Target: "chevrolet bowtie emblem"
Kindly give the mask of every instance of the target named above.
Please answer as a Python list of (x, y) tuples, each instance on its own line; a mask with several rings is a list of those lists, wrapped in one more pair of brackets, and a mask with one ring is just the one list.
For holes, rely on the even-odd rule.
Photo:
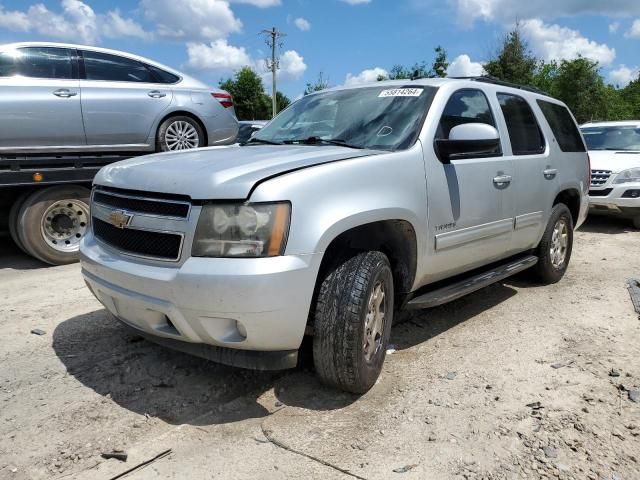
[(123, 229), (129, 225), (133, 217), (134, 216), (123, 210), (116, 210), (111, 212), (108, 218), (109, 223), (110, 223), (117, 228)]

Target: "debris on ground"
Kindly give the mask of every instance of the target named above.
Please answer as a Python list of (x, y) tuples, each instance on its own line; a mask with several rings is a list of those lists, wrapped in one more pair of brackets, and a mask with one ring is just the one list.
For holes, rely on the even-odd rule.
[(640, 403), (640, 390), (628, 390), (628, 399), (635, 403)]
[(113, 450), (109, 452), (104, 452), (100, 455), (106, 459), (116, 459), (125, 462), (127, 461), (128, 455), (124, 450)]
[(626, 283), (629, 293), (636, 313), (640, 314), (640, 280), (635, 278), (629, 278)]
[(30, 333), (33, 334), (40, 336), (45, 335), (46, 333), (45, 331), (37, 328), (31, 330)]
[(620, 376), (620, 372), (617, 370), (613, 368), (612, 368), (609, 373), (609, 376), (612, 377), (618, 377)]
[(407, 473), (419, 465), (415, 464), (410, 464), (412, 465), (408, 465), (401, 467), (393, 469), (393, 472), (398, 473)]
[(446, 379), (449, 380), (454, 380), (456, 378), (457, 374), (456, 372), (450, 372), (446, 375)]

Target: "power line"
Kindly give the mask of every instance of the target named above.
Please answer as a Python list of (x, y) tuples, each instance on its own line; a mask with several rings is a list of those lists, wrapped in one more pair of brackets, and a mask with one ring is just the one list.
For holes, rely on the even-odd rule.
[(286, 36), (286, 34), (277, 30), (275, 26), (270, 30), (264, 30), (260, 33), (267, 36), (266, 37), (265, 43), (271, 48), (271, 59), (265, 59), (267, 70), (272, 71), (272, 115), (274, 118), (277, 113), (277, 98), (276, 75), (279, 68), (279, 61), (276, 55), (276, 48), (282, 48), (284, 42), (279, 42), (280, 39)]

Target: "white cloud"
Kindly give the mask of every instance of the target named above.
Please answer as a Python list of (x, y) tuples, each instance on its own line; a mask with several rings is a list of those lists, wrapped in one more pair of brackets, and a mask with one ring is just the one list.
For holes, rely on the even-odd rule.
[(11, 31), (32, 32), (47, 36), (55, 39), (93, 44), (98, 43), (102, 37), (132, 37), (146, 39), (151, 37), (150, 33), (145, 31), (140, 25), (130, 18), (123, 18), (118, 10), (112, 10), (104, 14), (98, 14), (87, 4), (79, 0), (62, 0), (60, 14), (50, 10), (42, 3), (32, 5), (25, 10), (6, 11), (0, 5), (0, 27)]
[(620, 26), (620, 22), (617, 22), (617, 21), (610, 24), (609, 23), (608, 30), (609, 28), (609, 33), (617, 33), (618, 30)]
[(280, 58), (280, 67), (279, 74), (284, 80), (293, 79), (298, 79), (303, 75), (307, 68), (303, 58), (296, 50), (287, 50)]
[(371, 2), (371, 0), (339, 0), (350, 5), (355, 5), (366, 4)]
[(194, 42), (194, 41), (205, 42), (226, 38), (229, 34), (240, 32), (242, 28), (242, 23), (233, 13), (228, 2), (223, 0), (141, 0), (141, 5), (147, 18), (156, 24), (157, 34), (163, 37)]
[(640, 19), (636, 19), (632, 24), (631, 28), (625, 33), (625, 37), (636, 38), (640, 38)]
[[(464, 23), (469, 25), (478, 20), (486, 21), (501, 20), (510, 22), (518, 18), (530, 18), (534, 17), (553, 18), (583, 14), (600, 14), (612, 16), (633, 15), (640, 15), (640, 2), (633, 0), (525, 0), (451, 0), (459, 18)], [(430, 7), (429, 3), (421, 2), (425, 7)]]
[(640, 74), (640, 67), (636, 67), (630, 68), (623, 64), (618, 67), (617, 69), (610, 71), (608, 76), (610, 81), (615, 85), (620, 87), (624, 87), (629, 84), (633, 80), (638, 79)]
[(344, 84), (346, 86), (353, 86), (377, 81), (379, 76), (386, 77), (388, 73), (385, 69), (378, 67), (373, 68), (364, 70), (358, 74), (354, 75), (350, 73), (347, 74)]
[(467, 54), (462, 54), (452, 60), (447, 70), (447, 77), (481, 76), (484, 72), (483, 64), (479, 62), (473, 62)]
[(223, 39), (219, 39), (209, 44), (197, 43), (187, 43), (188, 60), (187, 65), (191, 70), (229, 71), (236, 70), (244, 66), (251, 66), (253, 62), (244, 47), (237, 47), (230, 45)]
[(551, 25), (543, 23), (541, 19), (532, 19), (520, 22), (520, 27), (532, 50), (535, 54), (540, 56), (545, 60), (551, 60), (574, 59), (580, 55), (584, 57), (598, 62), (603, 65), (611, 64), (616, 57), (615, 49), (609, 47), (605, 44), (600, 44), (588, 39), (575, 30), (555, 24)]
[(296, 18), (293, 22), (298, 29), (302, 31), (308, 31), (311, 29), (311, 25), (309, 21), (304, 18), (300, 17)]

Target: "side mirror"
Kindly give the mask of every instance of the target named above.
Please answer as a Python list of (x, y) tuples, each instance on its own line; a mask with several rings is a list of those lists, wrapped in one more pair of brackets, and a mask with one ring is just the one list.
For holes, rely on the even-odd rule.
[(494, 156), (500, 154), (500, 142), (499, 133), (496, 128), (490, 125), (482, 123), (468, 123), (455, 126), (450, 131), (448, 139), (435, 139), (435, 150), (440, 160), (444, 163), (450, 163), (451, 160), (469, 158), (474, 158)]

